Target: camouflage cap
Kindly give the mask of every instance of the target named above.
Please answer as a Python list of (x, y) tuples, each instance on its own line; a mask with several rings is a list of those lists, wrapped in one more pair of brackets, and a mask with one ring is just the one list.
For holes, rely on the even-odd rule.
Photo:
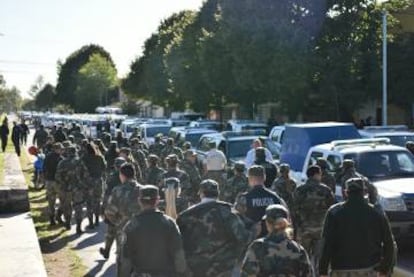
[(171, 154), (167, 156), (165, 160), (168, 165), (172, 165), (173, 166), (177, 164), (178, 162), (178, 156), (175, 154)]
[(284, 163), (280, 165), (280, 172), (283, 173), (288, 173), (290, 170), (290, 165), (286, 163)]
[(192, 145), (191, 142), (187, 141), (185, 142), (184, 142), (182, 147), (184, 148), (182, 149), (190, 149)]
[(111, 141), (110, 144), (112, 146), (118, 146), (118, 142), (116, 141)]
[(56, 150), (54, 151), (58, 150), (62, 150), (63, 148), (63, 147), (62, 143), (54, 143), (53, 146), (53, 150)]
[(71, 146), (72, 145), (71, 141), (64, 141), (62, 144), (64, 148), (67, 148)]
[(131, 145), (138, 145), (140, 141), (139, 140), (138, 138), (134, 138), (130, 140)]
[(173, 186), (176, 190), (179, 186), (180, 188), (180, 180), (178, 178), (174, 177), (172, 177), (164, 179), (164, 184), (165, 188), (167, 188), (171, 186)]
[(148, 156), (148, 161), (151, 163), (157, 163), (159, 161), (159, 157), (157, 155), (151, 154)]
[(74, 146), (70, 146), (66, 148), (66, 153), (70, 155), (76, 155), (77, 151), (76, 147)]
[(217, 182), (211, 179), (206, 179), (201, 182), (199, 188), (200, 186), (200, 192), (203, 192), (218, 193), (219, 189), (219, 186)]
[(326, 159), (321, 157), (319, 159), (318, 157), (316, 164), (322, 169), (327, 169), (328, 167), (328, 163)]
[(274, 221), (281, 218), (288, 219), (289, 217), (289, 212), (287, 208), (282, 205), (278, 204), (272, 204), (274, 205), (269, 205), (266, 209), (264, 217), (263, 215), (263, 220)]
[(347, 180), (345, 184), (345, 188), (349, 191), (363, 191), (365, 188), (365, 183), (363, 179), (361, 178), (352, 178), (348, 180)]
[(152, 200), (159, 199), (159, 188), (153, 185), (143, 185), (139, 191), (139, 198), (143, 200)]
[(130, 155), (131, 153), (131, 149), (127, 147), (123, 147), (120, 149), (120, 153), (125, 153), (123, 154)]
[(114, 161), (114, 166), (119, 169), (121, 166), (127, 162), (124, 158), (120, 157), (117, 157)]
[(243, 172), (245, 169), (245, 164), (243, 162), (239, 161), (235, 163), (234, 166), (234, 170), (238, 171), (239, 172)]
[(342, 166), (344, 169), (353, 168), (355, 166), (355, 162), (353, 160), (349, 159), (345, 159), (342, 164)]
[(154, 137), (159, 139), (163, 137), (163, 134), (161, 133), (159, 133), (155, 135), (156, 136)]

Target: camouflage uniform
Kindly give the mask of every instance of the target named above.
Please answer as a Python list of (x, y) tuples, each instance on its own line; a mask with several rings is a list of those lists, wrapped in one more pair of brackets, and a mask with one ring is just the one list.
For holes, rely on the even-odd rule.
[(149, 184), (158, 186), (162, 183), (163, 175), (165, 172), (166, 171), (157, 166), (150, 166), (147, 170), (145, 181), (145, 184)]
[(295, 220), (295, 227), (297, 227), (297, 239), (304, 247), (310, 256), (315, 269), (317, 269), (320, 256), (320, 251), (321, 243), (320, 239), (323, 226), (323, 222), (327, 211), (335, 202), (334, 196), (330, 188), (316, 180), (310, 177), (305, 184), (305, 185), (298, 187), (294, 193), (293, 216)]
[(155, 143), (149, 146), (149, 153), (155, 155), (159, 157), (161, 157), (161, 153), (164, 148), (164, 144), (159, 136), (155, 137)]
[(75, 212), (75, 217), (78, 228), (78, 232), (79, 234), (82, 217), (82, 208), (85, 202), (85, 196), (86, 188), (85, 184), (89, 182), (90, 176), (89, 178), (88, 170), (82, 161), (76, 156), (76, 150), (73, 146), (68, 148), (66, 154), (66, 158), (59, 162), (56, 173), (56, 180), (59, 185), (59, 190), (61, 193), (60, 198), (63, 213), (65, 218), (66, 228), (70, 228), (70, 223), (72, 212), (72, 207)]
[(312, 276), (312, 268), (307, 254), (303, 247), (294, 241), (290, 240), (285, 233), (271, 233), (266, 237), (255, 240), (249, 247), (246, 253), (242, 266), (241, 277), (256, 276), (295, 276), (299, 277)]
[(329, 165), (328, 167), (328, 162), (323, 158), (318, 158), (317, 163), (317, 164), (322, 170), (322, 178), (321, 182), (331, 188), (332, 191), (335, 195), (336, 187), (336, 180), (334, 176), (328, 171)]
[(190, 200), (194, 203), (200, 202), (199, 201), (198, 193), (199, 189), (199, 185), (201, 181), (201, 178), (199, 170), (195, 164), (185, 159), (180, 164), (180, 169), (181, 169), (188, 174), (191, 187), (188, 191), (183, 194), (190, 195), (191, 199)]
[(293, 201), (293, 194), (296, 188), (296, 183), (293, 179), (284, 177), (285, 176), (279, 176), (273, 183), (271, 189), (277, 193), (286, 203), (290, 209), (292, 209)]
[(137, 147), (133, 147), (131, 150), (131, 153), (134, 159), (138, 164), (140, 168), (143, 180), (145, 177), (147, 170), (148, 167), (145, 154), (141, 149)]
[[(245, 246), (250, 242), (254, 235), (253, 232), (248, 231), (238, 215), (232, 212), (231, 204), (210, 199), (209, 200), (203, 199), (201, 203), (191, 207), (179, 215), (177, 219), (177, 223), (182, 233), (184, 246), (188, 265), (194, 276), (201, 277), (231, 276), (232, 271)], [(204, 192), (215, 190), (218, 196), (218, 184), (212, 180), (205, 180), (200, 185), (200, 190)]]
[(220, 192), (220, 200), (231, 203), (234, 203), (238, 195), (239, 195), (244, 192), (245, 192), (249, 189), (247, 177), (242, 173), (243, 174), (238, 174), (234, 176), (227, 180), (227, 182), (221, 187)]

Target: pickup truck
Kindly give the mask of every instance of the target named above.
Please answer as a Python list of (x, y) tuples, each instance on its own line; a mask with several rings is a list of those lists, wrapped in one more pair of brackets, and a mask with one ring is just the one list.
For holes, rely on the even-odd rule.
[[(296, 179), (303, 183), (306, 181), (306, 171), (309, 166), (315, 164), (317, 159), (321, 157), (325, 158), (328, 162), (331, 171), (334, 172), (340, 167), (344, 159), (350, 159), (354, 160), (357, 171), (367, 177), (373, 184), (377, 188), (379, 196), (379, 203), (390, 219), (391, 226), (395, 237), (400, 238), (405, 238), (414, 237), (414, 156), (405, 148), (390, 144), (390, 140), (386, 138), (376, 138), (372, 139), (363, 139), (336, 141), (315, 146), (308, 151), (302, 171), (294, 173)], [(337, 200), (342, 201), (342, 193), (340, 184), (337, 184), (335, 193)]]

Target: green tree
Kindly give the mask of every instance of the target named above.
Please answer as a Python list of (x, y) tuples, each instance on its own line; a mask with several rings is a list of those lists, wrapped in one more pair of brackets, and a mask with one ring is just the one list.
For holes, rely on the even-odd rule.
[(52, 108), (53, 106), (55, 94), (55, 87), (48, 83), (42, 87), (37, 93), (35, 97), (35, 106), (40, 110), (46, 111)]
[(99, 54), (93, 54), (87, 63), (80, 68), (77, 78), (77, 88), (75, 92), (75, 96), (77, 100), (75, 107), (76, 111), (83, 112), (93, 112), (98, 105), (104, 105), (108, 104), (107, 100), (108, 94), (117, 84), (117, 72), (111, 61), (110, 61), (105, 57)]
[(98, 54), (105, 58), (111, 65), (111, 66), (115, 68), (115, 66), (109, 53), (105, 49), (98, 45), (90, 44), (92, 45), (86, 45), (71, 54), (63, 63), (59, 60), (57, 65), (58, 71), (58, 79), (56, 87), (56, 102), (63, 104), (66, 104), (73, 107), (79, 102), (75, 95), (75, 91), (78, 85), (78, 79), (77, 79), (79, 70), (89, 61), (90, 57), (94, 54)]

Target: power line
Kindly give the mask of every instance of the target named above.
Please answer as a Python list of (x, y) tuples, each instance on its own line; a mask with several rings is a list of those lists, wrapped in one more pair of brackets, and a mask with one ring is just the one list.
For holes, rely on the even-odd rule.
[(31, 65), (46, 65), (44, 66), (54, 65), (55, 67), (56, 63), (40, 62), (32, 61), (14, 60), (1, 60), (0, 58), (0, 63), (3, 64), (14, 64)]

